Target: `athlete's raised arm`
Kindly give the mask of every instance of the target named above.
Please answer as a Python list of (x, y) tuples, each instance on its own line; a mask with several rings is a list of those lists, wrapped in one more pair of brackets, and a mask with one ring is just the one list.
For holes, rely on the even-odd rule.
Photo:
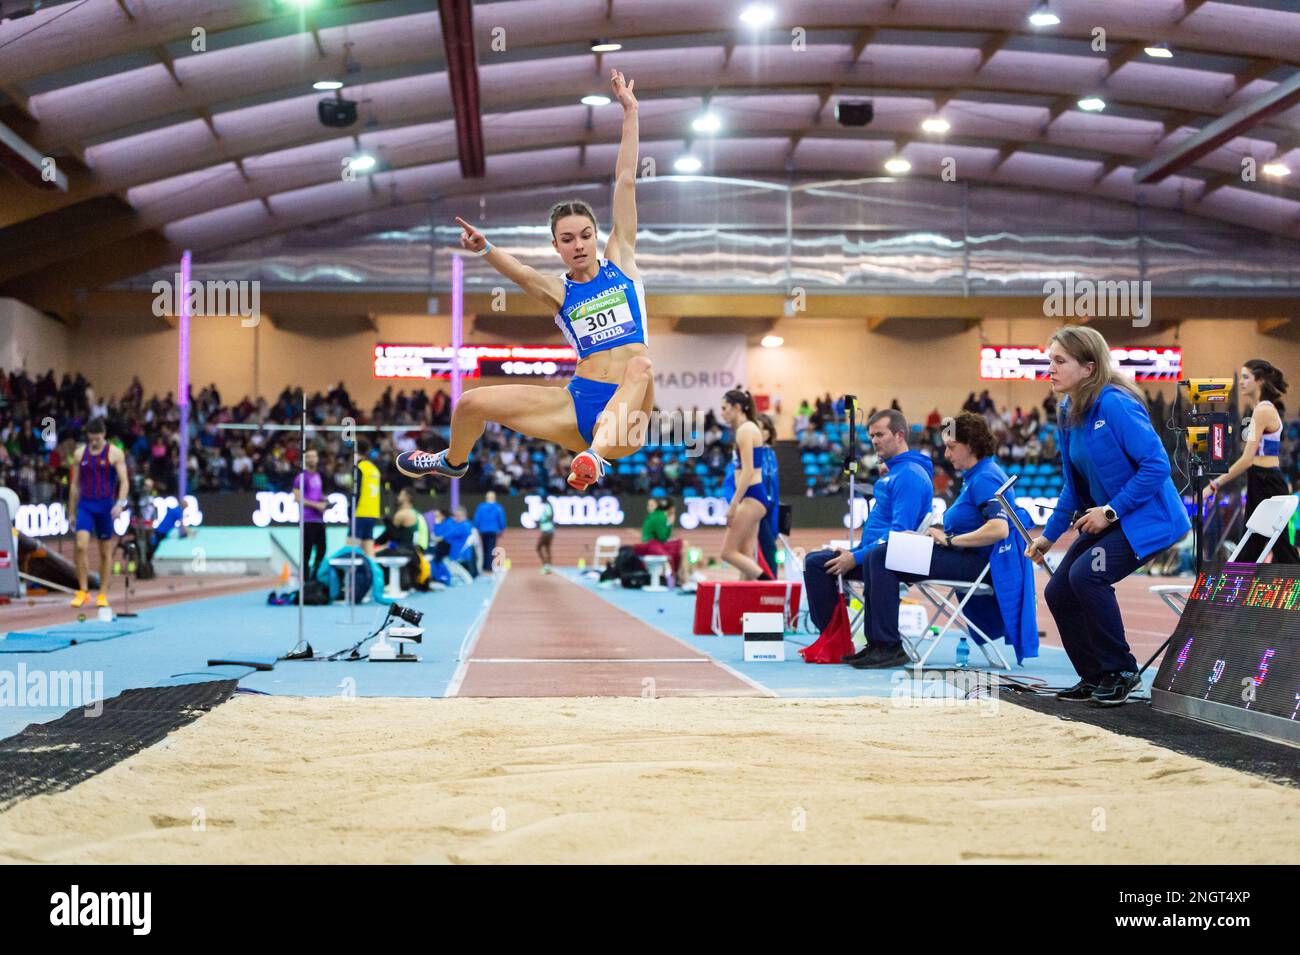
[(638, 104), (633, 92), (635, 81), (626, 81), (622, 73), (611, 69), (611, 83), (614, 95), (624, 109), (621, 139), (616, 165), (613, 204), (613, 221), (606, 249), (606, 258), (612, 261), (630, 278), (635, 280), (640, 277), (635, 265), (634, 250), (637, 231), (637, 217), (635, 193), (639, 147), (639, 131)]
[(557, 310), (563, 305), (564, 289), (563, 281), (557, 277), (544, 275), (537, 270), (520, 262), (514, 256), (490, 244), (485, 235), (460, 217), (456, 217), (456, 221), (464, 230), (460, 238), (461, 247), (476, 254), (482, 254), (484, 249), (488, 250), (484, 258), (497, 272), (517, 285), (526, 293), (553, 311)]

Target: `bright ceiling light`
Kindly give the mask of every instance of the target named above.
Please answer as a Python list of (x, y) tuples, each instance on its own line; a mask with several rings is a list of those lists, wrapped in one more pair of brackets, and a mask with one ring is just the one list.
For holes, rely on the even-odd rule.
[(942, 134), (948, 132), (951, 128), (950, 123), (941, 117), (936, 116), (925, 119), (921, 124), (923, 131), (933, 134)]
[(719, 131), (721, 127), (720, 120), (715, 113), (707, 112), (699, 116), (693, 120), (692, 125), (693, 130), (697, 132), (709, 134), (715, 133)]
[(582, 97), (581, 104), (591, 107), (595, 107), (608, 105), (612, 102), (610, 97), (598, 94), (593, 94)]
[(1290, 168), (1279, 162), (1271, 162), (1262, 166), (1262, 172), (1266, 175), (1273, 177), (1283, 177), (1289, 175), (1291, 171)]
[(341, 81), (333, 80), (320, 80), (313, 83), (313, 89), (319, 91), (331, 91), (341, 89), (344, 85)]
[(769, 348), (775, 348), (780, 347), (784, 344), (784, 340), (782, 337), (775, 335), (765, 335), (761, 341), (762, 347)]
[(1051, 11), (1048, 0), (1043, 0), (1030, 14), (1028, 18), (1031, 25), (1038, 28), (1043, 28), (1058, 25), (1061, 19), (1055, 13)]
[(740, 17), (741, 21), (752, 27), (764, 27), (769, 25), (775, 20), (775, 9), (769, 5), (762, 3), (750, 3), (742, 10)]
[(889, 159), (885, 162), (884, 167), (886, 171), (893, 175), (903, 175), (907, 173), (911, 170), (912, 166), (910, 162), (901, 156), (897, 156)]
[(596, 53), (606, 53), (615, 52), (621, 50), (623, 45), (618, 42), (606, 40), (595, 40), (590, 47), (591, 52)]
[(674, 164), (674, 168), (677, 172), (689, 174), (698, 172), (702, 167), (702, 162), (696, 157), (689, 155), (683, 155), (676, 160)]
[(353, 172), (365, 172), (375, 167), (377, 161), (374, 157), (367, 154), (361, 154), (349, 161), (348, 169)]
[(1106, 106), (1105, 101), (1099, 97), (1092, 96), (1080, 99), (1077, 104), (1080, 109), (1085, 111), (1098, 112), (1103, 111)]
[(1166, 43), (1158, 43), (1145, 47), (1144, 51), (1146, 55), (1153, 58), (1168, 59), (1173, 58), (1173, 52)]

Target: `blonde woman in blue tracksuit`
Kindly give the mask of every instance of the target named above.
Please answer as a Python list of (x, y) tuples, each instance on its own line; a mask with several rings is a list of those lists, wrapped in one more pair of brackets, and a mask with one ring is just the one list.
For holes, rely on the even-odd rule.
[(1152, 556), (1182, 539), (1191, 528), (1187, 511), (1170, 476), (1170, 463), (1138, 388), (1112, 367), (1109, 345), (1093, 327), (1065, 327), (1053, 334), (1049, 348), (1051, 388), (1059, 396), (1060, 446), (1064, 485), (1053, 515), (1043, 533), (1028, 546), (1026, 555), (1037, 562), (1070, 526), (1079, 532), (1046, 587), (1045, 598), (1058, 626), (1063, 645), (1081, 680), (1056, 696), (1065, 701), (1085, 701), (1105, 706), (1122, 704), (1140, 681), (1137, 664), (1127, 642), (1114, 584), (1132, 573)]

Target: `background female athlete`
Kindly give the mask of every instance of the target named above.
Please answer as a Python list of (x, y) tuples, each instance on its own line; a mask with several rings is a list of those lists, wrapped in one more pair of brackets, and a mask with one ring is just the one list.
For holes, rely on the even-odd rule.
[(653, 406), (652, 365), (648, 357), (645, 294), (633, 256), (637, 227), (635, 183), (639, 143), (638, 111), (633, 86), (615, 69), (610, 81), (624, 114), (613, 201), (613, 223), (602, 258), (597, 257), (597, 221), (590, 206), (581, 201), (559, 202), (550, 212), (552, 243), (568, 270), (563, 276), (544, 275), (491, 244), (481, 232), (459, 217), (462, 248), (485, 257), (494, 269), (555, 313), (557, 324), (579, 356), (576, 372), (567, 389), (528, 385), (484, 386), (465, 391), (453, 411), (450, 448), (436, 453), (417, 451), (400, 453), (395, 462), (401, 472), (416, 478), (430, 473), (458, 479), (467, 472), (469, 456), (487, 421), (581, 452), (574, 458), (567, 483), (581, 491), (602, 477), (608, 460), (627, 456), (642, 447)]

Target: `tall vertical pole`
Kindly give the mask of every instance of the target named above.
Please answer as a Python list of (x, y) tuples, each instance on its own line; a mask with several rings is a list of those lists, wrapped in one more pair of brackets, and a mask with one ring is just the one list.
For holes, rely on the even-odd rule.
[[(451, 376), (451, 404), (453, 412), (461, 397), (461, 370), (460, 357), (462, 342), (463, 310), (463, 258), (458, 254), (453, 254), (452, 259), (451, 297), (452, 301), (451, 314), (452, 361)], [(453, 512), (459, 505), (459, 479), (451, 479), (450, 505)]]
[(305, 590), (307, 581), (307, 569), (305, 559), (305, 539), (306, 481), (305, 477), (306, 425), (306, 404), (305, 387), (301, 391), (300, 442), (300, 471), (299, 480), (301, 488), (299, 506), (299, 577), (298, 602), (298, 647), (303, 643)]
[(189, 400), (188, 401), (189, 381), (190, 315), (189, 292), (191, 277), (191, 250), (184, 250), (181, 262), (180, 280), (179, 337), (178, 374), (179, 443), (178, 492), (177, 496), (182, 513), (180, 534), (184, 535), (184, 518), (187, 477)]

